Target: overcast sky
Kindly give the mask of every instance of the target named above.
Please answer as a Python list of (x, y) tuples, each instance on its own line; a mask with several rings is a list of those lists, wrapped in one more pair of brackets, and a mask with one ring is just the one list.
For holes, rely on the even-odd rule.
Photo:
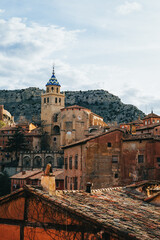
[(62, 86), (61, 90), (89, 90), (104, 89), (120, 97), (123, 102), (135, 105), (147, 114), (153, 109), (155, 113), (160, 114), (160, 49), (160, 0), (62, 0), (0, 0), (0, 89), (18, 89), (30, 87), (35, 87), (44, 88), (51, 75), (53, 62), (55, 65), (55, 70), (56, 76)]

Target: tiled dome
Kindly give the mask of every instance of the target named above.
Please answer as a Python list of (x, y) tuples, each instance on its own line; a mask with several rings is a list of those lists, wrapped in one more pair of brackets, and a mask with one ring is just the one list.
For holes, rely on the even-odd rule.
[(53, 72), (51, 77), (47, 83), (46, 86), (52, 85), (57, 86), (61, 86), (55, 76), (54, 70), (54, 66), (53, 68)]

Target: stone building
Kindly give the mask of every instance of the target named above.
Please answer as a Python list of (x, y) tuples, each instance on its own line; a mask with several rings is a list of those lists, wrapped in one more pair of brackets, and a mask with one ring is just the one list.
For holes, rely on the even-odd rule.
[(116, 130), (109, 131), (105, 133), (101, 133), (100, 135), (95, 136), (67, 145), (63, 147), (64, 153), (64, 163), (65, 171), (64, 169), (65, 183), (65, 189), (71, 189), (69, 190), (78, 189), (84, 189), (87, 182), (91, 182), (93, 184), (93, 188), (104, 188), (110, 186), (116, 186), (120, 184), (121, 180), (121, 166), (123, 165), (121, 155), (121, 148), (122, 144), (123, 130), (115, 129)]
[(65, 107), (65, 94), (60, 92), (60, 85), (56, 77), (55, 78), (54, 67), (53, 69), (52, 77), (49, 80), (46, 85), (46, 91), (41, 97), (41, 120), (44, 131), (48, 133), (50, 137), (50, 145), (52, 150), (59, 150), (63, 146), (69, 143), (77, 141), (82, 139), (92, 130), (92, 126), (96, 132), (95, 126), (99, 126), (101, 128), (107, 128), (107, 124), (103, 120), (103, 118), (93, 113), (89, 109), (76, 105), (68, 107)]
[(94, 132), (98, 130), (95, 126), (98, 127), (98, 126), (102, 129), (108, 128), (107, 125), (103, 120), (103, 118), (92, 112), (88, 109), (77, 105), (74, 105), (61, 109), (61, 139), (60, 144), (61, 142), (61, 147), (71, 143), (85, 138), (88, 133)]
[(6, 110), (5, 110), (3, 105), (0, 105), (0, 121), (3, 121), (5, 125), (10, 126), (15, 126), (14, 119), (14, 117)]
[(95, 136), (64, 146), (64, 163), (65, 169), (64, 173), (65, 177), (65, 189), (84, 189), (87, 182), (91, 182), (93, 184), (93, 188), (102, 188), (112, 186), (124, 185), (141, 180), (160, 180), (160, 135), (152, 135), (144, 134), (138, 135), (125, 133), (125, 131), (121, 129), (115, 129), (99, 135)]
[(56, 148), (54, 149), (58, 149), (60, 145), (60, 116), (59, 118), (60, 111), (65, 105), (65, 97), (64, 93), (60, 93), (60, 88), (61, 86), (57, 80), (56, 76), (55, 78), (54, 68), (53, 67), (53, 72), (51, 77), (47, 83), (46, 86), (46, 91), (41, 97), (41, 120), (43, 127), (44, 131), (48, 133), (51, 137), (50, 142), (50, 146)]

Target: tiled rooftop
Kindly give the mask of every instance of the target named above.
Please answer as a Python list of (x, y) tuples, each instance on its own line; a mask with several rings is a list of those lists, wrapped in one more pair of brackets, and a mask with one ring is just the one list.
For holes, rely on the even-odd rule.
[(117, 188), (103, 189), (95, 191), (93, 190), (91, 194), (80, 191), (58, 191), (58, 195), (52, 196), (48, 196), (48, 194), (40, 190), (35, 189), (28, 187), (34, 194), (43, 195), (44, 198), (53, 202), (53, 204), (60, 205), (64, 208), (66, 208), (74, 213), (82, 216), (89, 221), (102, 226), (106, 231), (111, 231), (127, 238), (148, 240), (153, 239), (157, 240), (160, 239), (160, 208), (152, 205), (130, 196), (128, 192), (127, 188)]

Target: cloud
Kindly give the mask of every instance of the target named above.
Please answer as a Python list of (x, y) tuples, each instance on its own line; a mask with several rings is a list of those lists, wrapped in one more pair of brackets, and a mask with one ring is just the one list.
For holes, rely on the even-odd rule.
[(0, 14), (5, 12), (5, 10), (4, 9), (0, 9)]
[(141, 4), (140, 4), (136, 2), (130, 2), (126, 1), (125, 3), (117, 8), (117, 12), (122, 15), (127, 15), (131, 13), (136, 11), (140, 11), (142, 7)]
[(49, 25), (43, 26), (37, 23), (33, 22), (27, 22), (27, 19), (17, 18), (13, 17), (8, 20), (0, 19), (0, 27), (1, 31), (0, 38), (0, 56), (1, 88), (6, 85), (6, 81), (8, 84), (8, 89), (24, 88), (30, 86), (43, 86), (42, 82), (47, 83), (46, 75), (53, 70), (49, 69), (57, 57), (57, 55), (61, 59), (73, 47), (77, 40), (78, 34), (82, 31), (76, 30), (68, 30), (62, 27), (54, 25)]

